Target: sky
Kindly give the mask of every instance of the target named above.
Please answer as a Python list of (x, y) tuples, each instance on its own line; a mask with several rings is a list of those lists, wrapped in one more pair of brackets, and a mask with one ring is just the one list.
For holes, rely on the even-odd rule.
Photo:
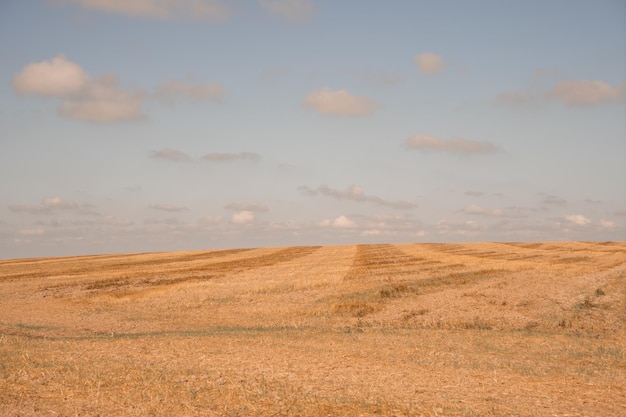
[(328, 245), (368, 243), (498, 241), (624, 240), (626, 233), (626, 3), (622, 0), (511, 1), (239, 0), (5, 0), (0, 3), (0, 259), (93, 254), (298, 245)]

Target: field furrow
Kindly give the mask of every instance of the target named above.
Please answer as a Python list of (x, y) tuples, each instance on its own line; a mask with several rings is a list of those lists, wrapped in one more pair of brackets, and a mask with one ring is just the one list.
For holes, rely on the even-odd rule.
[(0, 414), (10, 416), (123, 416), (185, 415), (194, 416), (347, 415), (448, 415), (453, 416), (626, 415), (626, 243), (556, 242), (546, 243), (399, 244), (290, 247), (0, 261)]

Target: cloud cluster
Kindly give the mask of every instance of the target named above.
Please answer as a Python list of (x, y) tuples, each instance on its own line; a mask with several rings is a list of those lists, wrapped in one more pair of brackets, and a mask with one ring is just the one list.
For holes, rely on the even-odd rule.
[(332, 115), (353, 116), (368, 115), (374, 112), (377, 107), (376, 103), (367, 98), (353, 95), (346, 90), (341, 90), (333, 91), (328, 88), (312, 91), (303, 102), (303, 106), (320, 113)]
[(172, 81), (166, 82), (157, 87), (155, 92), (151, 94), (139, 91), (129, 91), (120, 87), (116, 75), (109, 74), (96, 78), (92, 77), (78, 64), (67, 59), (64, 55), (60, 54), (49, 61), (36, 62), (28, 65), (13, 77), (13, 87), (17, 93), (38, 95), (44, 97), (53, 97), (60, 100), (59, 113), (68, 118), (102, 123), (144, 118), (142, 106), (145, 99), (154, 98), (170, 102), (181, 97), (188, 97), (194, 100), (219, 102), (225, 93), (219, 83), (195, 84), (189, 81)]
[(310, 0), (260, 0), (260, 6), (271, 14), (278, 16), (288, 21), (297, 22), (306, 21), (312, 16), (315, 11), (314, 3)]
[(55, 196), (55, 197), (42, 198), (40, 205), (9, 205), (8, 207), (10, 211), (16, 213), (45, 214), (58, 210), (63, 210), (86, 209), (90, 206), (80, 206), (73, 202)]
[(142, 117), (141, 102), (141, 95), (119, 89), (115, 75), (108, 75), (98, 78), (93, 78), (79, 65), (66, 59), (65, 55), (58, 55), (51, 60), (33, 63), (28, 65), (13, 78), (13, 86), (16, 92), (23, 94), (31, 94), (62, 99), (59, 112), (67, 117), (96, 122), (106, 122), (138, 118)]
[(417, 67), (419, 71), (425, 74), (437, 74), (443, 72), (444, 65), (443, 58), (439, 55), (431, 53), (423, 53), (415, 56), (415, 62)]
[(495, 98), (495, 104), (499, 105), (516, 107), (525, 106), (533, 106), (548, 101), (556, 101), (568, 106), (576, 107), (595, 106), (623, 100), (626, 98), (626, 80), (617, 86), (613, 86), (603, 81), (595, 80), (591, 81), (587, 80), (565, 80), (557, 83), (547, 91), (542, 92), (535, 86), (531, 88), (501, 93)]
[(494, 145), (488, 142), (480, 142), (468, 140), (462, 138), (458, 138), (450, 140), (443, 140), (427, 135), (416, 135), (406, 140), (405, 144), (408, 149), (430, 150), (454, 153), (472, 154), (479, 153), (487, 153), (495, 151), (499, 149)]
[(341, 200), (347, 200), (359, 202), (367, 202), (396, 209), (411, 209), (416, 207), (415, 204), (405, 201), (389, 201), (374, 195), (367, 195), (363, 192), (362, 188), (357, 185), (353, 185), (344, 190), (336, 190), (332, 189), (326, 185), (322, 185), (316, 189), (313, 189), (307, 186), (303, 186), (299, 187), (300, 191), (313, 196), (319, 194)]
[(602, 81), (572, 80), (566, 80), (558, 83), (546, 94), (549, 99), (560, 101), (569, 106), (592, 106), (619, 100), (626, 98), (626, 80), (617, 86), (612, 86)]
[(225, 20), (232, 14), (229, 8), (225, 7), (219, 0), (64, 0), (65, 3), (72, 3), (89, 9), (93, 9), (101, 11), (135, 17), (141, 17), (157, 19), (184, 19), (203, 20), (215, 22)]

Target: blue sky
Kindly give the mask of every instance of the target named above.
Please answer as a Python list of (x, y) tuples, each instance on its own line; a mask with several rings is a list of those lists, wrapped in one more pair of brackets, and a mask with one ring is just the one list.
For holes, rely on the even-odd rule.
[(626, 4), (622, 1), (503, 1), (141, 0), (32, 0), (0, 3), (0, 258), (265, 246), (391, 242), (592, 240), (623, 240), (626, 233)]

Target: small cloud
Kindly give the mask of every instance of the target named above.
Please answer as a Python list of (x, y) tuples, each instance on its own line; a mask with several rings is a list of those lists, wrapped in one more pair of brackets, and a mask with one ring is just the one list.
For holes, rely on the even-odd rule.
[(350, 116), (370, 115), (378, 107), (376, 103), (364, 97), (354, 96), (346, 90), (341, 90), (333, 91), (328, 88), (312, 91), (305, 99), (303, 105), (310, 109), (324, 114)]
[(376, 229), (369, 229), (371, 230), (366, 230), (361, 233), (361, 235), (365, 237), (374, 236), (379, 236), (383, 234), (383, 231)]
[(612, 229), (616, 228), (616, 226), (615, 222), (603, 219), (601, 219), (600, 222), (600, 227), (603, 229)]
[(626, 80), (619, 85), (614, 87), (602, 81), (572, 80), (558, 82), (551, 90), (546, 93), (546, 97), (549, 99), (560, 101), (569, 106), (589, 106), (598, 105), (626, 98)]
[(268, 207), (264, 204), (237, 203), (231, 203), (224, 207), (227, 209), (235, 211), (266, 212), (268, 211)]
[(50, 197), (48, 198), (44, 198), (41, 203), (43, 206), (52, 208), (63, 209), (73, 209), (78, 207), (75, 203), (64, 200), (59, 197)]
[(206, 84), (195, 84), (190, 81), (168, 81), (158, 86), (154, 95), (155, 98), (161, 99), (167, 102), (171, 102), (180, 97), (186, 97), (198, 101), (207, 101), (220, 102), (223, 98), (225, 94), (223, 87), (219, 83), (215, 82)]
[(59, 54), (51, 60), (38, 62), (27, 65), (22, 71), (13, 77), (13, 86), (16, 92), (23, 94), (33, 94), (52, 97), (63, 97), (78, 93), (86, 87), (89, 82), (90, 78), (81, 66), (66, 59), (65, 55)]
[(62, 3), (69, 3), (78, 5), (82, 7), (109, 13), (118, 14), (134, 17), (150, 18), (162, 20), (171, 19), (198, 20), (203, 20), (213, 22), (217, 22), (225, 20), (233, 13), (218, 0), (108, 0), (104, 1), (96, 0), (66, 0)]
[(319, 194), (335, 198), (339, 200), (349, 200), (359, 202), (368, 202), (397, 209), (411, 209), (416, 207), (416, 205), (410, 202), (404, 201), (389, 201), (374, 195), (366, 195), (361, 187), (357, 185), (353, 185), (344, 190), (336, 190), (332, 189), (326, 185), (322, 185), (316, 189), (312, 189), (307, 186), (302, 186), (298, 189), (305, 194), (313, 196)]
[(192, 159), (188, 155), (180, 151), (171, 148), (168, 148), (157, 151), (153, 151), (151, 157), (158, 159), (163, 159), (171, 161), (178, 162), (190, 161)]
[(464, 236), (474, 236), (478, 235), (481, 230), (484, 230), (484, 226), (472, 220), (464, 221), (444, 220), (440, 220), (436, 225), (437, 230), (440, 234), (445, 235), (450, 234)]
[(571, 215), (566, 215), (564, 218), (568, 221), (577, 225), (582, 226), (589, 224), (591, 221), (583, 215), (579, 214), (575, 215), (573, 214)]
[(431, 150), (455, 153), (471, 154), (480, 153), (489, 153), (498, 150), (496, 146), (488, 142), (479, 142), (458, 138), (446, 141), (427, 135), (416, 135), (407, 139), (405, 145), (408, 149)]
[(136, 193), (140, 193), (143, 191), (141, 186), (128, 186), (124, 187), (124, 189), (130, 192)]
[(180, 207), (169, 204), (157, 204), (153, 205), (150, 205), (149, 208), (157, 210), (165, 211), (170, 212), (179, 212), (188, 210), (188, 208), (184, 207)]
[(231, 220), (232, 223), (237, 224), (247, 224), (251, 223), (255, 220), (255, 216), (254, 212), (245, 210), (244, 211), (240, 211), (233, 214)]
[(310, 0), (260, 0), (259, 4), (264, 9), (271, 14), (276, 15), (288, 21), (295, 22), (300, 22), (308, 20), (313, 14), (315, 10), (314, 3)]
[(342, 228), (340, 229), (352, 228), (356, 226), (356, 223), (345, 216), (342, 215), (333, 220), (326, 219), (319, 223), (320, 226), (323, 227)]
[(18, 234), (22, 236), (40, 236), (44, 234), (45, 233), (45, 229), (41, 227), (38, 227), (34, 228), (22, 229), (18, 231)]
[(425, 74), (437, 74), (443, 72), (444, 63), (442, 57), (439, 55), (431, 53), (423, 53), (415, 56), (415, 62), (417, 66), (418, 70)]
[(484, 216), (491, 217), (501, 217), (518, 218), (527, 217), (519, 208), (499, 209), (501, 208), (491, 209), (486, 209), (482, 207), (475, 205), (467, 205), (462, 211), (467, 214)]
[(626, 216), (626, 209), (621, 209), (623, 210), (617, 210), (613, 212), (613, 215), (618, 216)]
[(463, 194), (473, 197), (483, 197), (484, 195), (484, 193), (479, 191), (467, 191)]
[(203, 156), (202, 158), (209, 161), (216, 162), (224, 162), (242, 160), (253, 161), (257, 161), (261, 159), (261, 157), (258, 153), (252, 152), (242, 152), (238, 153), (210, 153)]

